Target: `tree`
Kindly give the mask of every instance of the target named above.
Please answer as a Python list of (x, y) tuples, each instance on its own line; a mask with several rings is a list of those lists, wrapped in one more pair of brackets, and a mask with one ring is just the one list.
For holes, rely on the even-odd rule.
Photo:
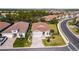
[(9, 13), (7, 14), (6, 15), (6, 21), (12, 23), (14, 23), (17, 19), (16, 18), (16, 14), (13, 14)]
[(47, 42), (50, 42), (50, 37), (47, 37)]
[(74, 26), (77, 22), (76, 21), (77, 18), (76, 17), (72, 19), (72, 23)]
[(50, 39), (53, 38), (54, 30), (52, 30), (54, 29), (50, 30), (50, 37), (47, 37), (47, 42), (50, 42)]
[(53, 28), (51, 31), (50, 29), (50, 36), (52, 39), (54, 32)]
[(47, 13), (46, 10), (36, 10), (30, 9), (32, 10), (27, 9), (29, 10), (23, 10), (25, 9), (20, 10), (16, 9), (18, 10), (8, 10), (2, 11), (9, 14), (6, 14), (6, 15), (5, 21), (8, 22), (12, 23), (10, 22), (14, 23), (12, 22), (22, 21), (33, 22), (37, 22), (42, 20), (40, 18), (43, 16), (48, 15), (48, 11)]
[(58, 23), (58, 19), (55, 18), (49, 21), (48, 22), (48, 23), (53, 24), (57, 24)]

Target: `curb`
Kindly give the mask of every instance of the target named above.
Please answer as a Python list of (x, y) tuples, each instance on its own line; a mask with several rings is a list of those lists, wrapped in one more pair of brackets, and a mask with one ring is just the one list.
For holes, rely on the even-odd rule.
[(60, 23), (64, 21), (63, 20), (59, 22), (58, 25), (58, 29), (60, 34), (64, 40), (66, 44), (66, 47), (69, 43), (69, 41), (67, 37), (63, 32), (60, 26), (62, 24)]
[(72, 34), (78, 38), (76, 35), (75, 33), (74, 35), (74, 31), (73, 33), (68, 25), (68, 23), (69, 21), (66, 23), (67, 27)]
[[(5, 50), (10, 49), (29, 49), (30, 48), (31, 50), (31, 47), (25, 47), (21, 48), (23, 47), (20, 47), (16, 48), (8, 48), (4, 49), (6, 48), (1, 48), (0, 50), (3, 49)], [(40, 48), (57, 48), (62, 47), (66, 47), (68, 45), (64, 45), (62, 46), (54, 46), (42, 47), (37, 47)], [(36, 48), (35, 46), (34, 48)]]

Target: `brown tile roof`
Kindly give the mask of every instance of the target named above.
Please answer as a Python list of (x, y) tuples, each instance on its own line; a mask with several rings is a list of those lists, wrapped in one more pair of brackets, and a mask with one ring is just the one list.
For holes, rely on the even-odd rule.
[(49, 30), (49, 27), (47, 23), (41, 22), (36, 22), (38, 23), (33, 23), (32, 26), (32, 31), (40, 31), (44, 32)]
[(5, 22), (0, 22), (0, 30), (1, 30), (5, 28), (10, 25), (9, 23)]
[(12, 30), (19, 30), (19, 32), (26, 32), (28, 28), (29, 24), (30, 23), (24, 22), (20, 21), (22, 22), (18, 22), (13, 25), (1, 33), (11, 33)]
[(50, 20), (54, 18), (58, 17), (58, 15), (49, 15), (47, 16), (41, 17), (46, 19), (44, 20)]

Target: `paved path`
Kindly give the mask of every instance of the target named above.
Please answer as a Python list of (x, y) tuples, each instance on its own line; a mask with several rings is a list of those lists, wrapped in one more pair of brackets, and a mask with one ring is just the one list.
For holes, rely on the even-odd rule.
[(0, 49), (6, 49), (13, 48), (13, 44), (16, 39), (17, 38), (8, 38), (4, 43), (1, 47), (0, 45)]
[(38, 37), (33, 37), (32, 39), (32, 43), (31, 48), (40, 48), (45, 46), (42, 44), (42, 38)]

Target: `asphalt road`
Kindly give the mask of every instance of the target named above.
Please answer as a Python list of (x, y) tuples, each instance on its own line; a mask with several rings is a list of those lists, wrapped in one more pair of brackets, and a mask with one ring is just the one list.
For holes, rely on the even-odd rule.
[(63, 32), (67, 37), (69, 39), (69, 43), (68, 47), (72, 50), (75, 51), (79, 50), (79, 38), (78, 38), (71, 32), (69, 30), (66, 24), (68, 20), (66, 20), (61, 23), (61, 28)]

